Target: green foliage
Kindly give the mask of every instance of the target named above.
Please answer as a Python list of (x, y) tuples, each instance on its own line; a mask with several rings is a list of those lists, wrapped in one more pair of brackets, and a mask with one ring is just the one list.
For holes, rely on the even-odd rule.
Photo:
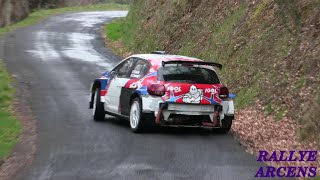
[(236, 106), (239, 109), (241, 109), (247, 106), (252, 104), (259, 94), (259, 88), (256, 86), (253, 86), (249, 87), (239, 91), (237, 95)]
[(265, 10), (266, 6), (270, 3), (271, 0), (263, 0), (265, 1), (261, 1), (263, 2), (259, 5), (258, 6), (254, 12), (251, 18), (252, 20), (256, 20), (259, 15), (261, 15), (262, 11)]
[(300, 89), (305, 83), (305, 78), (303, 77), (301, 77), (297, 83), (295, 85), (293, 90), (298, 91), (296, 90), (300, 90)]
[(109, 24), (106, 24), (105, 27), (105, 33), (107, 34), (108, 38), (112, 40), (112, 41), (116, 41), (120, 40), (124, 36), (126, 32), (124, 24), (124, 19), (117, 19), (119, 20), (115, 20)]
[(320, 103), (320, 87), (318, 87), (316, 95), (316, 100), (318, 103), (319, 105)]
[(269, 113), (269, 114), (273, 112), (274, 111), (271, 104), (269, 104), (265, 106), (265, 112)]
[(21, 131), (21, 126), (19, 122), (13, 117), (9, 110), (10, 108), (11, 103), (13, 99), (13, 93), (14, 93), (13, 89), (10, 84), (10, 79), (9, 75), (6, 71), (4, 66), (0, 59), (0, 159), (1, 159), (9, 155), (10, 151), (13, 147), (17, 141), (17, 137), (18, 135)]
[[(119, 35), (118, 38), (121, 39), (124, 44), (130, 49), (134, 49), (138, 51), (143, 48), (139, 48), (140, 44), (141, 46), (139, 39), (136, 35), (138, 30), (139, 25), (140, 26), (139, 22), (137, 22), (137, 17), (139, 16), (138, 9), (142, 7), (130, 6), (130, 10), (127, 16), (124, 20), (116, 20), (111, 23), (106, 25), (106, 28), (108, 32), (112, 34), (113, 33)], [(147, 34), (145, 34), (142, 40), (145, 42), (147, 42), (148, 38), (147, 39)], [(110, 25), (112, 29), (108, 28)], [(146, 44), (148, 44), (147, 43), (143, 43)]]
[(185, 43), (183, 47), (180, 48), (179, 53), (179, 54), (186, 55), (191, 55), (193, 50), (196, 46), (196, 44), (192, 42), (188, 41), (190, 42)]
[(227, 39), (222, 39), (221, 36), (224, 36), (224, 38), (229, 37), (229, 33), (233, 27), (239, 20), (244, 14), (246, 9), (244, 5), (243, 4), (240, 8), (225, 18), (224, 21), (218, 23), (214, 25), (213, 30), (214, 30), (213, 35), (214, 38), (212, 39), (220, 39), (221, 43), (225, 43), (227, 42), (223, 41)]
[[(295, 33), (295, 31), (299, 30), (301, 26), (302, 15), (300, 10), (299, 3), (298, 1), (284, 0), (275, 0), (275, 2), (279, 7), (280, 11), (276, 12), (278, 13), (279, 20), (280, 19), (285, 27), (291, 34)], [(319, 7), (319, 2), (318, 5)]]
[(276, 121), (280, 121), (284, 116), (285, 115), (285, 111), (284, 110), (280, 110), (280, 111), (276, 113), (275, 118)]

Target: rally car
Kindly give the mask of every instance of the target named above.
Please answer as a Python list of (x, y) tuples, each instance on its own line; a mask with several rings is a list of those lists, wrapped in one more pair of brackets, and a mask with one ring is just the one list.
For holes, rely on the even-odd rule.
[(214, 128), (217, 132), (228, 133), (234, 118), (234, 106), (233, 99), (235, 95), (229, 93), (228, 88), (222, 84), (216, 72), (215, 68), (221, 69), (222, 65), (217, 63), (205, 62), (196, 58), (177, 55), (170, 55), (163, 52), (154, 52), (150, 54), (141, 54), (133, 55), (123, 60), (119, 63), (110, 71), (103, 73), (101, 77), (94, 80), (91, 86), (90, 92), (90, 101), (89, 106), (93, 112), (93, 119), (96, 121), (104, 120), (106, 114), (129, 120), (132, 132), (141, 132), (155, 125), (164, 126), (174, 126), (203, 127)]

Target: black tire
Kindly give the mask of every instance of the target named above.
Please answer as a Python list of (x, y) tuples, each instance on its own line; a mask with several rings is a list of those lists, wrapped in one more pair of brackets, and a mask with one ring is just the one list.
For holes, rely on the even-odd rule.
[(233, 119), (234, 119), (233, 116), (224, 116), (226, 117), (222, 120), (222, 124), (220, 128), (218, 128), (214, 129), (214, 132), (220, 134), (224, 134), (228, 133), (231, 128)]
[(142, 103), (140, 98), (135, 98), (132, 102), (131, 104), (130, 111), (129, 119), (130, 123), (130, 127), (132, 131), (132, 132), (137, 133), (141, 133), (147, 130), (148, 129), (148, 125), (146, 122), (146, 113), (145, 115), (142, 111)]
[(101, 99), (100, 90), (101, 89), (97, 88), (94, 95), (93, 102), (93, 120), (96, 121), (103, 121), (105, 117), (104, 103), (102, 103), (100, 97)]

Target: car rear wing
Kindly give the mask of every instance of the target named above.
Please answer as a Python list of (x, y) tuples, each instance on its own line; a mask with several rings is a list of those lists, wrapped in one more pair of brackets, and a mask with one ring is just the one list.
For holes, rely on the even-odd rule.
[(218, 67), (221, 71), (222, 67), (222, 64), (211, 62), (194, 61), (186, 61), (175, 60), (171, 61), (163, 61), (162, 64), (163, 67), (168, 64), (176, 64), (191, 65), (202, 65), (213, 66)]

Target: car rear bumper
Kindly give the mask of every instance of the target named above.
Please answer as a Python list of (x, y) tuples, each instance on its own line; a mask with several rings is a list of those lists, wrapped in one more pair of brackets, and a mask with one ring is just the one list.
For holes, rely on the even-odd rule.
[(234, 116), (234, 108), (232, 107), (230, 108), (229, 106), (233, 106), (233, 102), (229, 104), (228, 102), (218, 105), (205, 105), (185, 104), (178, 104), (164, 103), (160, 103), (159, 106), (158, 111), (155, 111), (155, 116), (157, 115), (160, 110), (163, 116), (163, 120), (168, 120), (171, 115), (180, 115), (199, 116), (209, 116), (211, 121), (213, 121), (215, 111), (216, 112), (218, 112), (219, 118), (220, 119), (224, 119), (226, 115), (227, 116)]
[(169, 103), (164, 101), (161, 97), (155, 97), (149, 96), (147, 97), (142, 98), (143, 109), (142, 107), (144, 113), (153, 114), (156, 120), (156, 124), (161, 124), (172, 121), (173, 117), (180, 117), (186, 119), (190, 116), (195, 118), (204, 117), (212, 124), (218, 124), (225, 119), (233, 119), (234, 115), (234, 104), (232, 99), (230, 99), (223, 101), (219, 104), (212, 105), (190, 104)]

